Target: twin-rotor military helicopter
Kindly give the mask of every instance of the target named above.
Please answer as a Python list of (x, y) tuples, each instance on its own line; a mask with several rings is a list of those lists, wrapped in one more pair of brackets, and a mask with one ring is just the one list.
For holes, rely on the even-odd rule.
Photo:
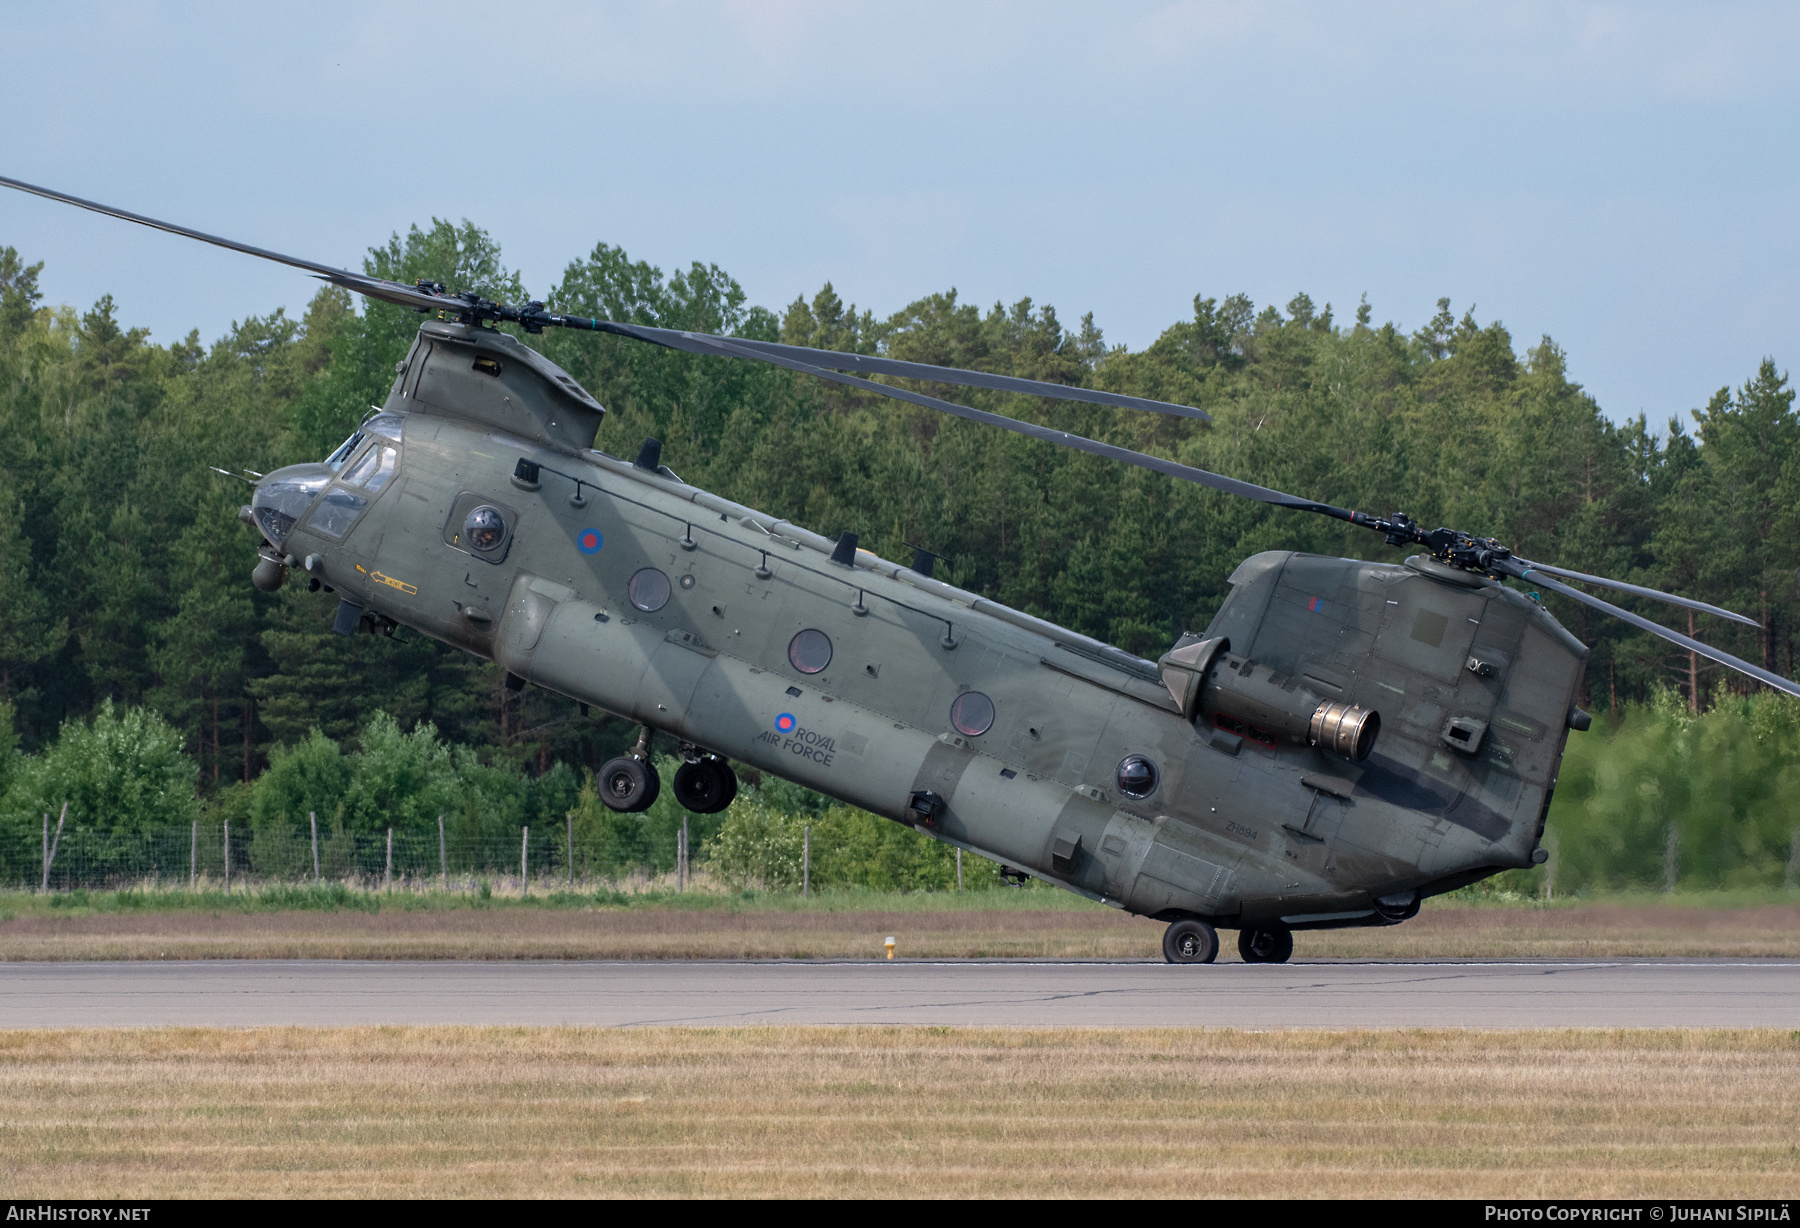
[[(1547, 857), (1539, 844), (1567, 734), (1590, 723), (1574, 702), (1587, 650), (1540, 605), (1502, 581), (1523, 578), (1795, 695), (1800, 686), (1563, 583), (1569, 579), (1756, 625), (1708, 604), (1518, 558), (1497, 541), (1317, 502), (868, 379), (880, 375), (1206, 419), (1200, 410), (1130, 396), (882, 358), (583, 318), (371, 277), (275, 253), (2, 177), (3, 185), (302, 269), (368, 297), (428, 314), (381, 407), (327, 459), (266, 474), (241, 516), (262, 536), (254, 583), (273, 592), (295, 571), (338, 599), (337, 631), (413, 629), (501, 664), (511, 686), (536, 685), (641, 724), (637, 748), (598, 771), (600, 799), (619, 812), (646, 809), (661, 789), (649, 752), (656, 733), (678, 742), (684, 759), (671, 784), (687, 810), (717, 813), (737, 792), (730, 760), (749, 764), (1096, 900), (1169, 923), (1162, 946), (1170, 962), (1212, 962), (1227, 926), (1247, 962), (1287, 961), (1295, 930), (1402, 923), (1429, 897)], [(649, 439), (631, 460), (595, 448), (605, 409), (569, 374), (494, 324), (596, 331), (696, 354), (765, 362), (1277, 506), (1335, 517), (1421, 551), (1398, 565), (1271, 551), (1244, 560), (1213, 622), (1151, 662), (933, 578), (929, 553), (903, 566), (860, 549), (852, 532), (832, 539), (681, 482)]]

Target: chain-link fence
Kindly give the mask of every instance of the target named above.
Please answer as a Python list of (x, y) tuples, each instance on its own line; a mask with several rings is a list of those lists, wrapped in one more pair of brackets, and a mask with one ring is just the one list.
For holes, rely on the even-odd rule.
[[(353, 833), (339, 829), (246, 831), (224, 823), (194, 823), (188, 831), (141, 835), (57, 829), (49, 822), (35, 863), (12, 864), (0, 879), (0, 887), (17, 890), (118, 889), (130, 887), (233, 887), (272, 883), (334, 882), (371, 887), (459, 887), (490, 879), (550, 889), (617, 880), (620, 867), (589, 839), (581, 839), (575, 825), (541, 825), (505, 838), (458, 836), (454, 831)], [(673, 862), (678, 852), (671, 847), (667, 860)]]

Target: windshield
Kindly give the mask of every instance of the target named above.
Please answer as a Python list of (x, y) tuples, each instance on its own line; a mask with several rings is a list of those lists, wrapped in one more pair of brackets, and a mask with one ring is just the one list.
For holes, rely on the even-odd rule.
[(324, 463), (334, 472), (340, 468), (353, 452), (365, 436), (363, 431), (359, 430), (354, 433), (326, 458)]
[(359, 444), (370, 434), (378, 435), (397, 443), (401, 441), (404, 415), (382, 411), (374, 414), (362, 423), (358, 430), (347, 439), (327, 457), (324, 463), (334, 472), (338, 471), (356, 450)]
[(401, 442), (404, 417), (399, 414), (382, 412), (376, 414), (363, 423), (361, 428), (362, 432), (379, 435), (395, 442)]
[(347, 470), (340, 474), (340, 480), (347, 485), (366, 487), (372, 494), (382, 490), (395, 470), (398, 452), (395, 448), (383, 445), (370, 446), (367, 452)]

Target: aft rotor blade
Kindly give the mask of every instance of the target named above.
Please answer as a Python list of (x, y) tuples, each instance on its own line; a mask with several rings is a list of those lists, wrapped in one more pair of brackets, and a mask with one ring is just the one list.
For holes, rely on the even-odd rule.
[(1532, 565), (1516, 560), (1509, 560), (1495, 568), (1525, 580), (1530, 573), (1531, 582), (1559, 593), (1573, 600), (1618, 618), (1642, 630), (1647, 631), (1690, 651), (1745, 674), (1791, 696), (1800, 697), (1800, 684), (1749, 663), (1544, 575)]
[(1529, 571), (1570, 579), (1586, 584), (1609, 588), (1645, 598), (1656, 600), (1756, 627), (1762, 626), (1756, 620), (1716, 606), (1649, 588), (1529, 561), (1518, 559)]
[(389, 303), (427, 310), (457, 310), (457, 304), (421, 292), (411, 287), (271, 251), (9, 178), (0, 176), (0, 185), (145, 226), (307, 271), (323, 279)]
[(595, 320), (591, 326), (597, 331), (626, 336), (698, 354), (756, 359), (829, 381), (855, 387), (1054, 444), (1119, 461), (1274, 506), (1319, 513), (1356, 524), (1368, 520), (1364, 514), (1305, 499), (1128, 449), (950, 402), (889, 385), (879, 384), (782, 355), (745, 348), (739, 340)]

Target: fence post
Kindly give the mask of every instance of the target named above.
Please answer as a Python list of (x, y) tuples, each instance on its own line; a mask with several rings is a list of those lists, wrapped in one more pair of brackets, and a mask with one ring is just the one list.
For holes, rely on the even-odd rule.
[(316, 811), (309, 811), (309, 818), (311, 833), (311, 848), (315, 885), (321, 881), (316, 815)]
[(229, 821), (225, 820), (223, 827), (224, 881), (224, 890), (226, 894), (230, 894), (230, 852)]
[(41, 850), (42, 884), (41, 890), (47, 892), (48, 888), (49, 853), (49, 817), (48, 812), (44, 812), (42, 818), (42, 845)]
[(1800, 827), (1796, 827), (1790, 831), (1790, 852), (1786, 869), (1785, 886), (1790, 889), (1800, 886)]
[(810, 823), (803, 825), (803, 898), (807, 898), (810, 893)]
[(963, 891), (963, 865), (962, 850), (960, 847), (956, 849), (956, 860), (957, 892)]
[(449, 887), (447, 860), (447, 852), (443, 817), (441, 813), (437, 816), (440, 841), (440, 861), (444, 887), (447, 893)]
[(677, 834), (676, 864), (677, 886), (678, 894), (685, 892), (687, 854), (686, 848), (688, 837), (688, 823), (687, 818), (684, 814), (682, 825)]
[(198, 824), (197, 819), (192, 822), (190, 853), (190, 892), (194, 891), (197, 887), (197, 858), (198, 836)]
[(527, 825), (521, 828), (522, 835), (521, 848), (521, 875), (522, 897), (528, 895), (529, 886), (528, 877), (528, 849), (529, 829)]
[(1668, 825), (1665, 846), (1665, 892), (1671, 893), (1675, 892), (1679, 873), (1680, 833), (1672, 822)]
[(573, 824), (572, 811), (566, 815), (567, 829), (567, 845), (568, 881), (571, 891), (574, 886), (573, 841)]
[[(51, 839), (47, 852), (44, 869), (44, 887), (47, 892), (49, 872), (53, 865), (60, 843), (60, 838), (69, 805), (68, 801), (64, 801), (60, 812), (54, 834)], [(45, 818), (47, 825), (48, 817), (46, 813)]]
[(391, 886), (393, 851), (393, 829), (390, 825), (387, 829), (386, 854), (386, 862), (384, 872), (383, 892), (390, 890)]

